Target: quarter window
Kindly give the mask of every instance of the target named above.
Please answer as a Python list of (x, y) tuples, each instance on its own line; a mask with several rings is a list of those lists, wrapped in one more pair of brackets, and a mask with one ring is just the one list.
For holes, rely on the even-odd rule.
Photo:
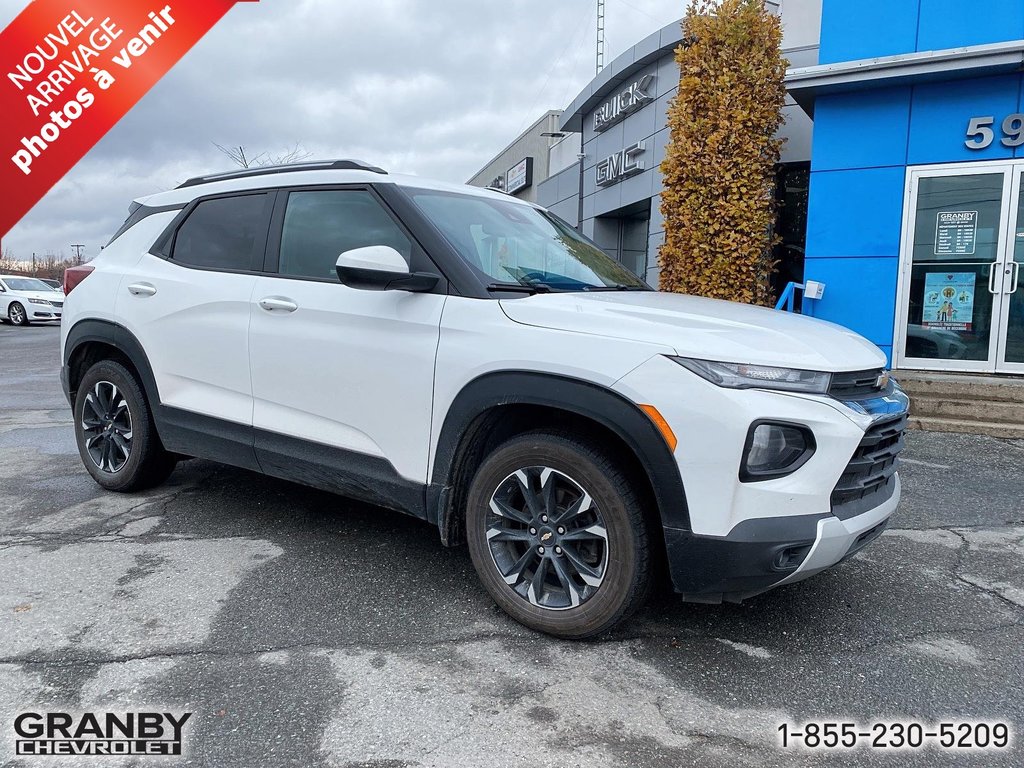
[(262, 250), (267, 226), (267, 194), (255, 194), (201, 201), (180, 227), (175, 237), (171, 260), (187, 265), (219, 270), (249, 271), (257, 267), (257, 248)]
[(336, 279), (336, 263), (339, 255), (348, 250), (367, 246), (384, 245), (395, 248), (408, 262), (411, 257), (412, 243), (372, 194), (364, 190), (322, 190), (290, 193), (284, 219), (280, 250), (279, 274), (320, 279)]

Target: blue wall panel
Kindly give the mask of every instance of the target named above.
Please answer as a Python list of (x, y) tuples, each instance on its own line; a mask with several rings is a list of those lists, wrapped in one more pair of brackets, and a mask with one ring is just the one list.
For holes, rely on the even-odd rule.
[(808, 259), (805, 266), (805, 279), (820, 281), (826, 285), (823, 297), (820, 301), (811, 301), (808, 314), (843, 325), (859, 333), (877, 345), (888, 348), (887, 354), (891, 352), (895, 315), (897, 281), (899, 258), (895, 255), (885, 258), (830, 258)]
[[(1024, 76), (1020, 76), (1021, 81), (1019, 90), (1018, 103), (1023, 110), (1024, 108)], [(1015, 157), (1020, 158), (1024, 158), (1024, 146), (1015, 149)]]
[(918, 23), (919, 0), (824, 0), (822, 12), (821, 44), (818, 62), (824, 64), (912, 52), (916, 50)]
[[(908, 159), (910, 165), (1011, 158), (1014, 151), (1002, 145), (998, 137), (1000, 124), (1005, 117), (1018, 111), (1020, 100), (1020, 75), (1001, 76), (914, 86)], [(977, 116), (994, 116), (997, 139), (985, 150), (973, 150), (966, 147), (966, 131), (970, 119)]]
[(812, 173), (809, 197), (809, 216), (806, 247), (807, 257), (891, 256), (899, 253), (902, 222), (902, 203), (905, 185), (906, 167), (818, 172)]
[(912, 90), (907, 87), (821, 96), (815, 103), (813, 152), (813, 166), (815, 170), (831, 170), (900, 165), (906, 164)]
[(1013, 40), (1024, 38), (1024, 2), (1020, 0), (987, 0), (983, 3), (973, 3), (962, 0), (920, 0), (920, 19), (917, 50), (922, 51), (937, 50)]

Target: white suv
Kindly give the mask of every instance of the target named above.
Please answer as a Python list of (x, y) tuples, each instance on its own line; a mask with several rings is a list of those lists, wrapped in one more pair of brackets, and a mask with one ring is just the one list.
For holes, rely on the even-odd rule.
[(61, 320), (64, 296), (42, 281), (36, 278), (11, 275), (0, 275), (0, 321), (20, 325), (27, 325), (33, 322)]
[(352, 160), (243, 171), (193, 179), (177, 189), (137, 201), (116, 237), (90, 265), (68, 270), (62, 340), (63, 380), (73, 411), (83, 464), (101, 486), (127, 492), (162, 482), (182, 457), (202, 457), (325, 489), (414, 515), (437, 527), (446, 546), (466, 542), (483, 584), (501, 608), (529, 627), (570, 639), (589, 637), (608, 629), (642, 604), (659, 565), (666, 566), (676, 591), (691, 601), (740, 600), (835, 565), (879, 535), (897, 506), (901, 489), (895, 466), (906, 424), (907, 398), (885, 372), (885, 355), (858, 335), (832, 324), (772, 310), (654, 291), (544, 209), (496, 192), (397, 176)]

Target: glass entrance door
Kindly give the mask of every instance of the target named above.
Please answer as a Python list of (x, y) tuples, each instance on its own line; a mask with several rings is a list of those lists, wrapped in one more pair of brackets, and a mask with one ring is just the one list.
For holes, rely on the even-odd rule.
[(985, 164), (911, 169), (908, 182), (910, 207), (905, 218), (900, 294), (900, 318), (894, 356), (898, 367), (989, 372), (1024, 368), (1024, 292), (1012, 292), (1020, 261), (1024, 261), (1024, 200), (1021, 195), (1022, 164)]
[(1001, 335), (999, 343), (997, 370), (1013, 373), (1024, 373), (1024, 289), (1021, 285), (1020, 273), (1024, 257), (1024, 168), (1019, 166), (1014, 169), (1014, 179), (1011, 204), (1011, 225), (1008, 252), (1000, 274), (993, 279), (1002, 295), (1003, 309), (1000, 320)]

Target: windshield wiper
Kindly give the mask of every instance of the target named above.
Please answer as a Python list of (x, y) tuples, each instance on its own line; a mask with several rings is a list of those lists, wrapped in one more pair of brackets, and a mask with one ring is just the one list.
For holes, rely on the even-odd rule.
[(651, 290), (645, 286), (639, 286), (619, 284), (612, 286), (589, 286), (583, 289), (584, 291), (591, 292), (622, 291), (646, 291)]
[(532, 283), (528, 284), (522, 283), (494, 282), (487, 285), (487, 290), (491, 292), (498, 292), (502, 291), (509, 292), (527, 293), (532, 295), (539, 293), (548, 293), (552, 292), (551, 287), (543, 283)]

